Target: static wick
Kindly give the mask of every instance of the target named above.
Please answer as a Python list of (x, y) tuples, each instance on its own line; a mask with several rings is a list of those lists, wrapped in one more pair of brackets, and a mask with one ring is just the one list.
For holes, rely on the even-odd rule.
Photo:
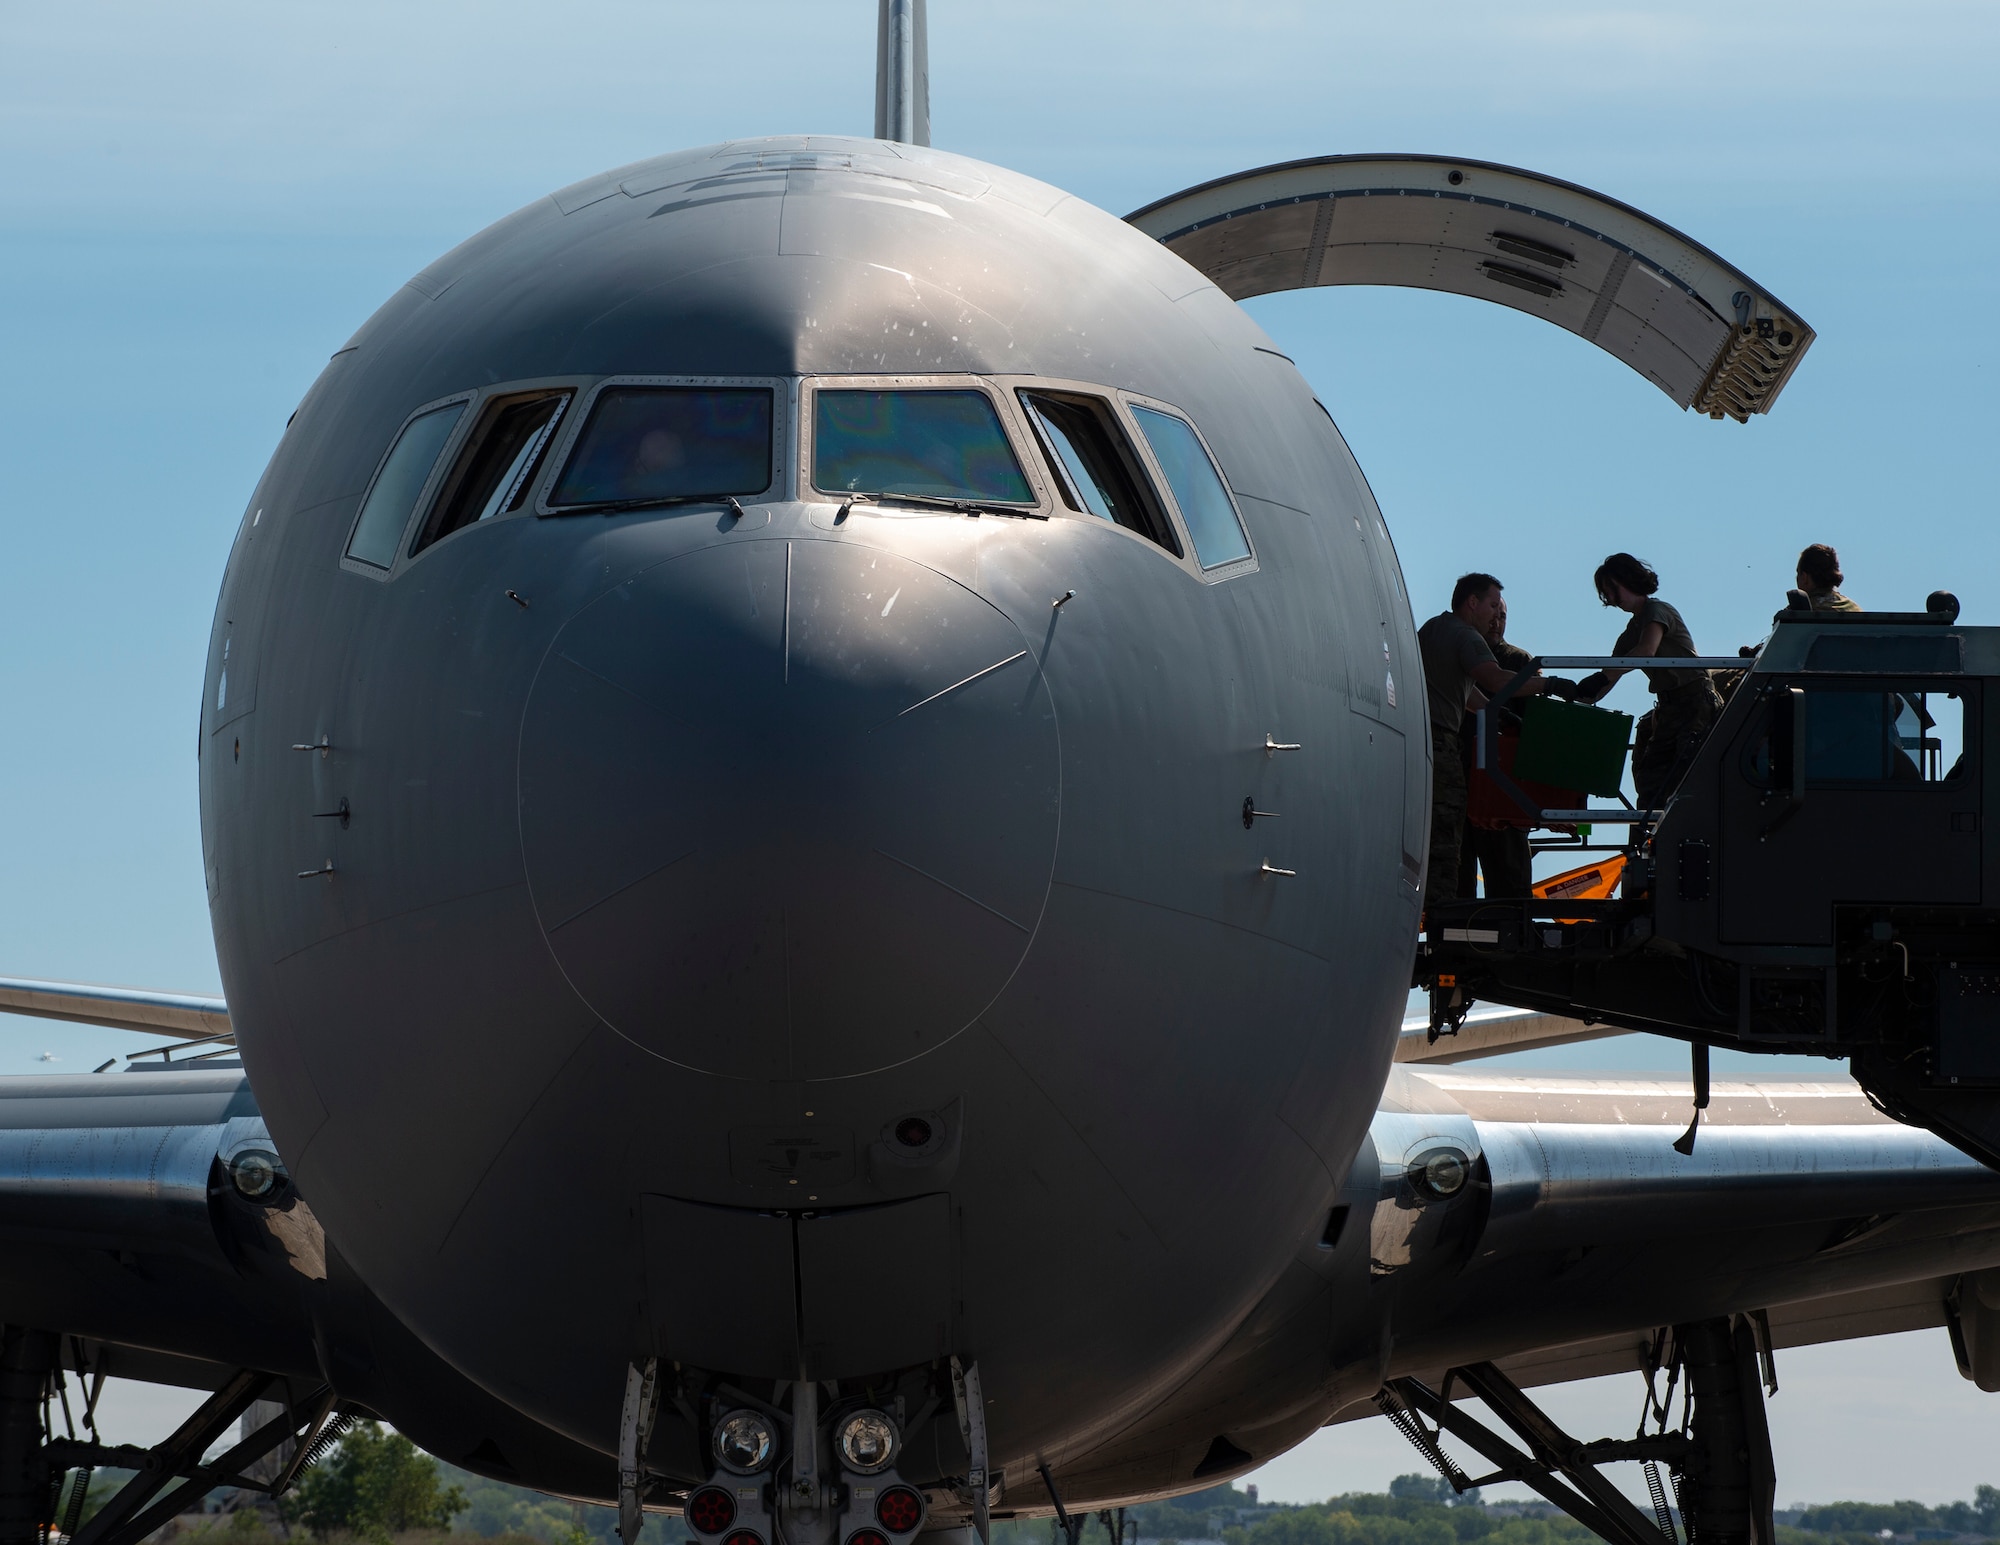
[(1077, 593), (1073, 588), (1065, 591), (1062, 596), (1055, 599), (1052, 604), (1052, 609), (1058, 610), (1075, 597)]
[(335, 867), (332, 861), (328, 860), (323, 866), (317, 869), (296, 872), (296, 877), (300, 879), (322, 877), (331, 877), (335, 872)]
[(1276, 867), (1271, 865), (1266, 859), (1260, 866), (1260, 872), (1263, 874), (1286, 877), (1296, 877), (1298, 872), (1292, 869)]
[(290, 748), (295, 751), (318, 751), (321, 755), (323, 760), (328, 757), (332, 748), (328, 736), (323, 734), (319, 741), (311, 743), (295, 743)]
[[(505, 595), (523, 609), (528, 609), (530, 603), (515, 590), (510, 588), (505, 591)], [(739, 508), (738, 514), (742, 513)]]

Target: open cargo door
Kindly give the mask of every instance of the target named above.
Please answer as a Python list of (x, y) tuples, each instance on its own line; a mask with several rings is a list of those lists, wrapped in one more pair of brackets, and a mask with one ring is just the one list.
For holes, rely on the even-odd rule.
[(1232, 298), (1325, 285), (1373, 284), (1441, 290), (1494, 302), (1543, 318), (1592, 342), (1653, 382), (1681, 407), (1741, 422), (1770, 408), (1815, 335), (1795, 313), (1709, 249), (1634, 208), (1573, 184), (1497, 164), (1419, 155), (1356, 155), (1290, 162), (1218, 179), (1158, 201), (1126, 218), (1197, 268)]

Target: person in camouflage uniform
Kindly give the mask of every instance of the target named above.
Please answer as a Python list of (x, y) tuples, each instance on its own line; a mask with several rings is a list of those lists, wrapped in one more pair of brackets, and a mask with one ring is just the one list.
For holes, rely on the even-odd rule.
[(1804, 593), (1813, 610), (1856, 612), (1864, 610), (1860, 605), (1840, 592), (1838, 587), (1844, 580), (1836, 550), (1828, 544), (1814, 544), (1805, 548), (1799, 555), (1796, 574), (1797, 588)]
[[(1457, 894), (1461, 900), (1476, 896), (1478, 879), (1483, 878), (1487, 897), (1526, 897), (1532, 885), (1532, 850), (1527, 829), (1513, 826), (1490, 828), (1467, 821), (1459, 859)], [(1495, 660), (1510, 677), (1528, 663), (1533, 656), (1504, 638), (1508, 614), (1503, 595), (1486, 638)], [(1467, 778), (1473, 766), (1476, 718), (1468, 713), (1461, 722), (1460, 739)]]
[[(1632, 777), (1640, 809), (1660, 809), (1686, 773), (1720, 712), (1721, 703), (1708, 672), (1701, 669), (1642, 668), (1655, 695), (1655, 707), (1638, 722), (1632, 761)], [(1594, 581), (1603, 604), (1626, 611), (1631, 618), (1612, 648), (1616, 657), (1687, 657), (1699, 654), (1679, 610), (1657, 597), (1658, 577), (1651, 567), (1628, 553), (1614, 553), (1595, 572)], [(1625, 670), (1598, 671), (1579, 684), (1578, 697), (1589, 703), (1601, 699)]]
[[(1514, 675), (1496, 662), (1485, 635), (1501, 602), (1501, 583), (1489, 573), (1464, 574), (1454, 586), (1451, 608), (1426, 622), (1418, 631), (1419, 652), (1424, 668), (1432, 747), (1432, 800), (1426, 902), (1458, 897), (1459, 861), (1470, 797), (1459, 727), (1468, 707), (1486, 701), (1480, 694), (1499, 691)], [(1551, 690), (1575, 691), (1575, 684), (1536, 676), (1523, 686), (1524, 695)]]

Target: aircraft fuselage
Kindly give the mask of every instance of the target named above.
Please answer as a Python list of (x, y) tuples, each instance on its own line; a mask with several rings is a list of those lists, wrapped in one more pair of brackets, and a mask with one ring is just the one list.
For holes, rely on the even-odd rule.
[[(1198, 1372), (1317, 1234), (1375, 1108), (1400, 1018), (1417, 915), (1429, 753), (1409, 607), (1378, 511), (1330, 418), (1252, 320), (1183, 262), (1118, 220), (1029, 179), (944, 154), (875, 142), (791, 139), (729, 144), (628, 167), (529, 206), (453, 251), (396, 294), (329, 363), (247, 505), (218, 608), (203, 704), (201, 791), (209, 892), (226, 992), (259, 1102), (300, 1190), (367, 1286), (432, 1350), (511, 1407), (599, 1451), (614, 1452), (627, 1366), (646, 1357), (768, 1400), (803, 1375), (842, 1397), (957, 1360), (981, 1370), (994, 1462), (1016, 1474), (1145, 1429), (1146, 1414)], [(650, 413), (667, 391), (747, 446), (767, 420), (768, 479), (684, 503), (624, 508), (568, 497), (617, 401)], [(852, 468), (901, 454), (928, 392), (1005, 436), (976, 455), (1005, 498), (956, 509), (828, 479), (840, 433)], [(1095, 416), (1155, 526), (1082, 510), (1034, 394)], [(1135, 1446), (1131, 1490), (1187, 1484), (1213, 1435), (1189, 1430)], [(512, 422), (522, 438), (482, 518), (439, 523)], [(664, 1406), (653, 1461), (692, 1480), (705, 1473), (707, 1433)], [(921, 1481), (964, 1468), (948, 1405), (901, 1461)], [(1188, 492), (1204, 452), (1227, 482), (1226, 503)], [(650, 467), (690, 454), (673, 436), (626, 447)]]

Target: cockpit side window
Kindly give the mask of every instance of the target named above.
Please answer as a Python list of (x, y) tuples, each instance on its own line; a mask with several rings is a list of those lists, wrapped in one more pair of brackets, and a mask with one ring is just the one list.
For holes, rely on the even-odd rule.
[(610, 387), (601, 392), (546, 503), (551, 514), (579, 513), (762, 493), (772, 481), (773, 393), (769, 387)]
[(466, 406), (462, 400), (427, 411), (408, 422), (383, 463), (365, 499), (347, 548), (348, 556), (384, 570), (393, 565), (402, 534), (444, 446)]
[(815, 393), (812, 483), (821, 491), (1031, 505), (1037, 499), (1014, 453), (991, 398), (977, 389), (857, 390), (827, 388)]
[(1219, 474), (1191, 424), (1175, 415), (1134, 404), (1131, 409), (1177, 502), (1202, 568), (1211, 569), (1251, 556), (1251, 548), (1233, 502)]
[(522, 508), (555, 428), (572, 394), (568, 388), (505, 395), (488, 400), (479, 421), (465, 441), (424, 526), (412, 546), (412, 555), (464, 526)]
[(1142, 491), (1143, 480), (1135, 468), (1130, 446), (1116, 427), (1107, 403), (1083, 394), (1023, 390), (1018, 394), (1040, 439), (1049, 470), (1065, 504), (1075, 512), (1093, 515), (1140, 534), (1180, 557), (1179, 545), (1168, 522)]

